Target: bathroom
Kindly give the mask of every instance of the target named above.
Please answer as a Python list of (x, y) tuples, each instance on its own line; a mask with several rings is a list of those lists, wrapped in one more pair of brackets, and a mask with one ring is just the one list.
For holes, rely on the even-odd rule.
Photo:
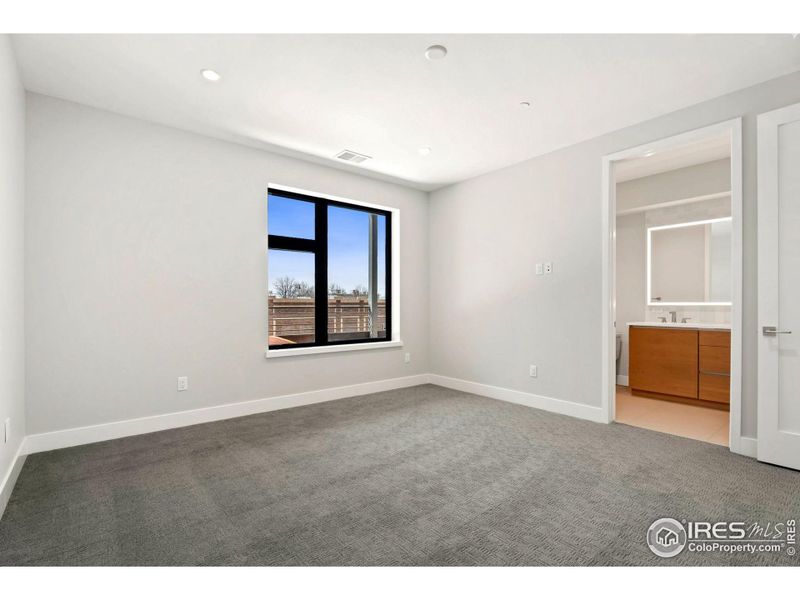
[(646, 152), (615, 164), (616, 208), (615, 266), (616, 378), (615, 418), (616, 422), (720, 445), (729, 446), (731, 398), (731, 333), (734, 310), (734, 221), (732, 213), (731, 135), (717, 134)]

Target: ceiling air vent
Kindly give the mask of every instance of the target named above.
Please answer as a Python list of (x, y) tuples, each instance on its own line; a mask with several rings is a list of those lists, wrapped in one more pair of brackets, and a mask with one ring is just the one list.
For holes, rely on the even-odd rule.
[(338, 159), (356, 164), (361, 163), (367, 160), (371, 157), (348, 150), (344, 150), (335, 156)]

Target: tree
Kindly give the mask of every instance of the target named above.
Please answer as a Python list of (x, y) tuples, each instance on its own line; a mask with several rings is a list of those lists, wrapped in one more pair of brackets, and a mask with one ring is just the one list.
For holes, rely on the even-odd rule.
[(314, 297), (314, 286), (302, 281), (298, 281), (291, 277), (287, 276), (283, 276), (275, 280), (273, 287), (276, 296), (282, 298)]
[(313, 285), (311, 285), (306, 282), (297, 282), (295, 289), (295, 297), (308, 297), (313, 298), (315, 289)]
[(359, 284), (352, 291), (352, 295), (358, 297), (363, 296), (367, 296), (368, 292), (367, 288), (364, 286)]
[(345, 289), (339, 285), (335, 283), (331, 283), (329, 286), (329, 294), (332, 295), (345, 295), (346, 293)]
[(282, 298), (291, 298), (296, 297), (296, 293), (298, 284), (294, 278), (288, 276), (284, 276), (276, 279), (273, 285), (274, 291), (277, 297)]

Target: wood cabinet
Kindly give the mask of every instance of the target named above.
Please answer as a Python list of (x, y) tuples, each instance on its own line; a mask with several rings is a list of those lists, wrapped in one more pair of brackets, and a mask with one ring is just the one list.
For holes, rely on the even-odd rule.
[(730, 348), (730, 331), (719, 331), (701, 330), (698, 332), (699, 338), (699, 344), (703, 346), (716, 347), (723, 347)]
[(668, 399), (709, 402), (721, 407), (729, 403), (730, 371), (730, 332), (680, 328), (631, 326), (629, 333), (629, 384), (633, 392)]
[(729, 375), (730, 371), (730, 347), (707, 346), (699, 345), (699, 368), (700, 372)]
[(630, 363), (629, 382), (632, 389), (686, 397), (697, 398), (698, 388), (698, 330), (637, 327), (632, 327), (630, 331)]
[(730, 400), (730, 332), (701, 331), (699, 338), (699, 359), (698, 397), (701, 400), (729, 404)]
[(730, 399), (729, 400), (730, 376), (712, 375), (700, 372), (699, 377), (699, 392), (698, 399), (729, 405)]

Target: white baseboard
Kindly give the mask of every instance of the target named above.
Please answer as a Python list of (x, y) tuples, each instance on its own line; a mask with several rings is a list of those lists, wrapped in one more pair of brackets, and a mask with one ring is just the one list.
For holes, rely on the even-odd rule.
[(605, 423), (601, 408), (510, 389), (459, 379), (436, 375), (430, 375), (430, 383), (457, 390), (480, 395), (496, 399), (583, 419), (601, 423)]
[(617, 375), (616, 380), (617, 385), (626, 386), (626, 388), (629, 384), (629, 377), (624, 375)]
[(147, 417), (29, 435), (24, 439), (20, 454), (29, 454), (170, 429), (339, 399), (349, 397), (432, 383), (445, 387), (597, 422), (604, 422), (601, 408), (556, 399), (515, 390), (437, 375), (421, 374), (405, 377), (364, 383), (197, 409)]
[(21, 441), (16, 453), (6, 473), (0, 483), (0, 520), (3, 515), (20, 472), (24, 464), (26, 457), (23, 451), (24, 440)]
[(731, 449), (739, 454), (753, 458), (757, 458), (757, 438), (746, 437), (742, 436), (740, 439), (739, 446), (737, 450)]
[[(134, 419), (44, 433), (28, 435), (21, 444), (14, 462), (0, 485), (0, 516), (7, 502), (26, 455), (35, 453), (210, 422), (367, 394), (431, 383), (436, 385), (605, 424), (601, 408), (491, 385), (433, 374), (420, 374), (411, 376), (377, 381), (312, 391)], [(733, 450), (743, 455), (755, 458), (757, 453), (757, 444), (754, 438), (742, 437), (739, 448)]]
[(121, 421), (30, 435), (25, 438), (22, 449), (22, 454), (29, 454), (147, 433), (278, 410), (334, 400), (349, 397), (403, 388), (429, 383), (429, 375), (422, 374), (412, 376), (376, 381), (242, 402)]

